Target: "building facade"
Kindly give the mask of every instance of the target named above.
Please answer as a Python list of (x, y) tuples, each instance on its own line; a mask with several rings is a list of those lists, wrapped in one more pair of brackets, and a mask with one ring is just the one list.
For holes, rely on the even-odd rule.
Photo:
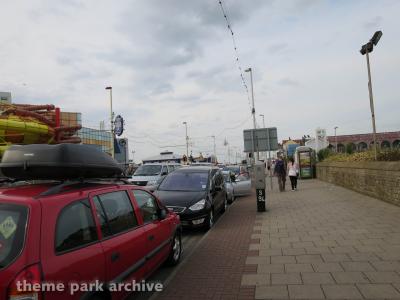
[[(372, 148), (374, 144), (373, 134), (355, 134), (351, 135), (328, 136), (329, 148), (335, 150), (337, 145), (338, 152), (345, 152), (346, 147), (351, 147), (355, 151), (361, 152), (362, 151), (366, 151)], [(377, 146), (381, 149), (400, 149), (400, 131), (396, 131), (394, 132), (388, 132), (376, 133)]]
[(109, 131), (95, 129), (86, 127), (82, 127), (82, 129), (78, 131), (78, 135), (81, 139), (82, 140), (82, 144), (86, 144), (91, 145), (96, 148), (111, 155), (111, 132)]

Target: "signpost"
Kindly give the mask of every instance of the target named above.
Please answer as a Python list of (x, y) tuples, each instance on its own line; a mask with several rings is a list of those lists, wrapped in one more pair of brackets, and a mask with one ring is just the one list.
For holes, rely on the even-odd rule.
[(257, 202), (257, 211), (260, 212), (265, 212), (266, 210), (266, 197), (265, 190), (266, 186), (265, 179), (265, 166), (263, 162), (257, 161), (255, 164), (255, 183)]
[(247, 129), (243, 131), (244, 141), (244, 152), (252, 152), (254, 148), (254, 152), (261, 151), (274, 151), (278, 150), (278, 143), (277, 130), (276, 126), (271, 128)]
[[(244, 152), (254, 153), (260, 151), (274, 151), (278, 150), (278, 144), (277, 127), (270, 127), (272, 128), (249, 129), (243, 131), (244, 141)], [(272, 178), (272, 170), (270, 170), (270, 182), (271, 190), (273, 189)]]
[(258, 212), (262, 212), (266, 211), (266, 200), (265, 189), (256, 189), (257, 201), (257, 210)]

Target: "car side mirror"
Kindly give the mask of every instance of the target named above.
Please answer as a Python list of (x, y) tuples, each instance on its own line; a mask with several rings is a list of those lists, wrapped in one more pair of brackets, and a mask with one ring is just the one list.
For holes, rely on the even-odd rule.
[(161, 173), (161, 176), (166, 176), (168, 173), (165, 171)]
[(158, 214), (160, 220), (163, 220), (167, 217), (167, 213), (165, 209), (159, 209)]

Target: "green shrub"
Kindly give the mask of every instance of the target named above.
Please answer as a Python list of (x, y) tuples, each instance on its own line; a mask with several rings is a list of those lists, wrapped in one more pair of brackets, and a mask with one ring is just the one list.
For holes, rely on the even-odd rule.
[(354, 152), (353, 144), (350, 143), (346, 145), (346, 149), (345, 149), (347, 154), (353, 154)]
[(318, 160), (319, 161), (321, 162), (322, 161), (326, 159), (334, 153), (328, 148), (324, 148), (324, 149), (319, 150), (317, 154)]
[(389, 149), (387, 150), (381, 150), (377, 155), (377, 160), (382, 161), (400, 161), (400, 149), (395, 149), (391, 150)]
[[(358, 152), (351, 154), (336, 153), (332, 153), (324, 159), (327, 161), (336, 162), (342, 162), (365, 161), (375, 161), (375, 155), (374, 150), (370, 150), (363, 152)], [(377, 161), (400, 161), (400, 150), (396, 149), (391, 149), (387, 150), (379, 150), (377, 154)]]

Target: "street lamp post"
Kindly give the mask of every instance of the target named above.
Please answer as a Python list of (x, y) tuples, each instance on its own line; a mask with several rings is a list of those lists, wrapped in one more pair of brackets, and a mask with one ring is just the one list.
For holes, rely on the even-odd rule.
[[(255, 133), (256, 127), (255, 109), (254, 98), (254, 92), (253, 83), (252, 68), (249, 68), (245, 70), (245, 72), (249, 72), (250, 74), (251, 87), (252, 103), (252, 107), (253, 125), (254, 131)], [(253, 157), (254, 159), (254, 132), (252, 135)], [(257, 148), (257, 162), (259, 159), (259, 153)]]
[[(271, 165), (270, 146), (269, 131), (268, 129), (267, 136), (268, 152), (268, 163), (270, 167), (269, 173), (270, 177), (270, 182), (271, 190), (273, 190), (272, 176), (272, 172), (271, 168), (272, 164)], [(266, 128), (265, 125), (265, 118), (264, 114), (260, 114), (263, 120), (263, 127)]]
[(215, 159), (216, 159), (216, 139), (215, 135), (210, 136), (213, 138), (213, 151)]
[(189, 159), (188, 150), (188, 139), (189, 141), (188, 136), (187, 123), (186, 121), (182, 123), (185, 125), (185, 130), (186, 134), (185, 132), (186, 140), (186, 155), (187, 159)]
[(337, 131), (338, 126), (336, 126), (334, 127), (335, 135), (335, 148), (336, 154), (338, 152), (338, 148), (337, 137), (336, 129)]
[(109, 86), (104, 89), (109, 90), (110, 100), (110, 120), (111, 130), (110, 128), (111, 133), (111, 137), (110, 141), (111, 145), (111, 155), (114, 159), (115, 156), (114, 151), (114, 133), (113, 114), (113, 110), (112, 93), (112, 88), (113, 87)]
[(135, 164), (134, 156), (135, 152), (134, 150), (131, 151), (132, 155), (132, 163)]
[[(261, 116), (263, 121), (263, 126), (264, 130), (266, 128), (265, 125), (265, 118), (264, 114), (260, 114), (259, 116)], [(269, 140), (269, 131), (268, 133), (267, 140), (268, 148), (270, 147)], [(270, 155), (270, 150), (266, 151), (268, 152), (268, 157), (270, 156), (269, 153)]]
[(374, 105), (372, 87), (371, 73), (370, 68), (369, 55), (373, 50), (374, 45), (376, 46), (382, 36), (382, 31), (376, 31), (373, 36), (370, 40), (369, 42), (362, 46), (360, 52), (363, 56), (365, 53), (366, 57), (368, 74), (368, 86), (370, 102), (370, 106), (372, 119), (373, 134), (374, 146), (374, 150), (375, 160), (377, 160), (377, 154), (376, 133), (376, 127), (375, 120)]
[(265, 128), (265, 118), (264, 114), (260, 114), (261, 118), (262, 116), (263, 122), (263, 128)]

